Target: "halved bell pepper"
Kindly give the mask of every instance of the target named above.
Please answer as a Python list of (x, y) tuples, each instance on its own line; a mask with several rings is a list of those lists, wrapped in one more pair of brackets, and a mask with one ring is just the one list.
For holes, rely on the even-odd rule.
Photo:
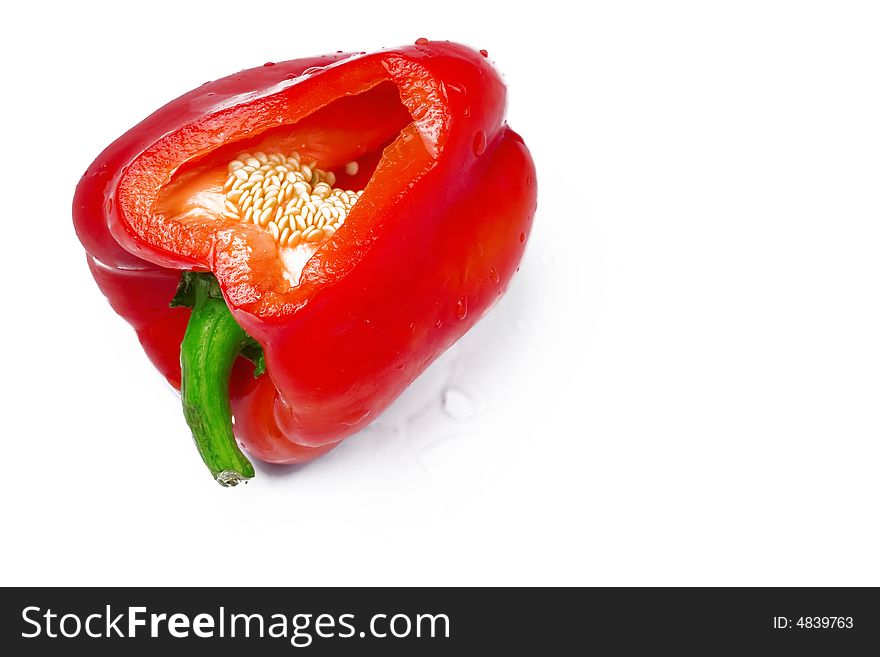
[(535, 169), (525, 144), (504, 122), (506, 88), (485, 55), (457, 44), (419, 40), (415, 45), (368, 54), (344, 54), (268, 64), (205, 84), (159, 109), (104, 150), (81, 178), (73, 203), (74, 222), (94, 278), (114, 309), (134, 327), (146, 352), (169, 382), (182, 389), (184, 412), (203, 459), (218, 482), (234, 486), (255, 473), (240, 445), (253, 457), (275, 463), (301, 463), (323, 453), (374, 419), (439, 355), (470, 328), (505, 290), (521, 259), (536, 206)]

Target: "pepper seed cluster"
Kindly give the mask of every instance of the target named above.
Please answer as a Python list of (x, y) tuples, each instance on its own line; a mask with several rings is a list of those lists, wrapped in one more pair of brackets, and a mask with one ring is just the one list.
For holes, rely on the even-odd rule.
[(315, 163), (303, 164), (297, 152), (289, 154), (256, 152), (242, 154), (228, 164), (229, 175), (223, 188), (226, 196), (224, 218), (253, 223), (267, 229), (281, 247), (292, 247), (305, 242), (317, 243), (332, 236), (343, 223), (352, 207), (362, 194), (364, 190), (354, 191), (333, 187), (336, 181), (335, 174), (315, 168)]

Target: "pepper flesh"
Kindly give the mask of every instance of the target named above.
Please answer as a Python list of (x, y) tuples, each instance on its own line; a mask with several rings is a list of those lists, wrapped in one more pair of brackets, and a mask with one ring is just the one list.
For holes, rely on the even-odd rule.
[[(116, 311), (132, 323), (148, 355), (171, 383), (180, 387), (180, 348), (190, 315), (186, 308), (168, 308), (183, 270), (213, 272), (237, 325), (263, 347), (267, 373), (257, 378), (241, 358), (232, 368), (229, 390), (236, 437), (255, 458), (276, 463), (299, 463), (325, 452), (372, 420), (435, 358), (467, 331), (505, 290), (522, 256), (537, 201), (534, 168), (524, 142), (504, 124), (505, 89), (494, 69), (482, 55), (458, 44), (420, 41), (417, 45), (365, 55), (340, 54), (251, 69), (207, 84), (165, 106), (108, 147), (85, 173), (74, 198), (74, 220), (94, 277)], [(340, 228), (306, 261), (297, 284), (290, 284), (275, 238), (263, 227), (232, 220), (199, 205), (206, 189), (222, 188), (229, 162), (243, 151), (298, 152), (363, 193)]]

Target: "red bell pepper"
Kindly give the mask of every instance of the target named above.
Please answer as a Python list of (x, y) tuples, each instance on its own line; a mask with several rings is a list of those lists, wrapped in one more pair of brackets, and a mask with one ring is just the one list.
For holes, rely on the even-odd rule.
[[(114, 309), (134, 327), (146, 352), (165, 377), (182, 391), (185, 414), (206, 465), (220, 483), (231, 486), (254, 475), (236, 440), (255, 458), (276, 463), (301, 463), (327, 451), (376, 417), (439, 355), (472, 326), (505, 290), (521, 259), (537, 202), (534, 166), (522, 139), (504, 123), (506, 88), (484, 55), (457, 44), (419, 40), (415, 45), (371, 54), (342, 54), (270, 64), (202, 85), (158, 110), (106, 148), (84, 174), (73, 200), (74, 223), (94, 278)], [(239, 355), (259, 363), (255, 371)]]

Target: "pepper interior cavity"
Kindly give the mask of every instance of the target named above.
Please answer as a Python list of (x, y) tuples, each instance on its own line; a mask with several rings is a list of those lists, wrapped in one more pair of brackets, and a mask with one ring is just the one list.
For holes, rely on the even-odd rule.
[[(363, 192), (334, 187), (336, 177), (333, 172), (317, 169), (314, 160), (305, 165), (296, 151), (287, 155), (276, 152), (270, 153), (258, 152), (241, 154), (228, 165), (228, 177), (224, 186), (225, 196), (224, 217), (261, 226), (269, 232), (281, 248), (294, 248), (301, 243), (317, 243), (330, 238), (343, 223), (351, 209)], [(351, 161), (346, 167), (347, 171), (357, 171), (357, 164)]]
[[(398, 88), (390, 82), (383, 82), (359, 94), (342, 96), (293, 123), (279, 125), (245, 136), (237, 134), (181, 164), (162, 185), (152, 212), (184, 225), (224, 228), (245, 224), (251, 228), (258, 227), (272, 239), (250, 245), (257, 249), (271, 248), (273, 252), (260, 255), (279, 258), (283, 268), (273, 276), (283, 276), (288, 285), (297, 287), (306, 264), (331, 239), (344, 223), (354, 220), (353, 207), (372, 178), (387, 148), (398, 140), (413, 118), (401, 102)], [(370, 215), (365, 215), (357, 221), (370, 222)]]

